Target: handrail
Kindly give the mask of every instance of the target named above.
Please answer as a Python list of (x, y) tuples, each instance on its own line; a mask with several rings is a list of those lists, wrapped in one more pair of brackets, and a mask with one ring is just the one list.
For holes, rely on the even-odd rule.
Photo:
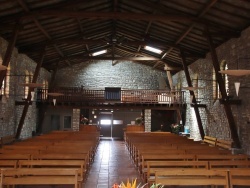
[(62, 93), (62, 96), (48, 96), (48, 89), (37, 89), (37, 101), (42, 102), (51, 102), (55, 97), (58, 102), (85, 102), (92, 103), (90, 102), (97, 103), (111, 102), (128, 103), (147, 103), (170, 104), (168, 105), (175, 104), (183, 104), (185, 100), (184, 99), (184, 91), (177, 91), (155, 90), (141, 90), (143, 89), (135, 90), (120, 90), (118, 93), (114, 92), (108, 93), (108, 91), (96, 89), (97, 90), (91, 89), (85, 89), (77, 87), (66, 87), (64, 88), (57, 88), (53, 89), (53, 92)]

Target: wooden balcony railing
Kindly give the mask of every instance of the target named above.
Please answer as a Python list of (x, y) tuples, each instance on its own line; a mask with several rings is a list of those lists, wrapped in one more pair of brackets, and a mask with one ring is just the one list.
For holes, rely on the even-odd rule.
[(37, 94), (37, 101), (42, 102), (51, 102), (55, 98), (59, 102), (75, 102), (96, 103), (114, 102), (117, 103), (142, 103), (175, 104), (183, 104), (185, 100), (184, 99), (184, 91), (177, 91), (155, 90), (123, 90), (119, 89), (109, 90), (91, 90), (79, 88), (59, 88), (49, 92), (64, 94), (61, 96), (52, 96), (48, 95), (48, 89), (38, 89)]

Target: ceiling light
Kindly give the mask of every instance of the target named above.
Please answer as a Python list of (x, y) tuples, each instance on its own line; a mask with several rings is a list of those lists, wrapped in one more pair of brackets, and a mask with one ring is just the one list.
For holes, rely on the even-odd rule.
[(145, 46), (144, 49), (155, 53), (160, 54), (162, 53), (162, 50), (152, 47), (148, 46)]
[(92, 56), (97, 56), (102, 54), (107, 53), (107, 50), (103, 50), (99, 51), (92, 53)]

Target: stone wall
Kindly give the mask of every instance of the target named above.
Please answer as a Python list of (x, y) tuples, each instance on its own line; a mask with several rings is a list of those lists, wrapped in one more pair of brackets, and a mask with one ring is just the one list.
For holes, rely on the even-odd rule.
[[(9, 67), (10, 71), (8, 72), (10, 80), (9, 85), (9, 96), (4, 96), (0, 102), (0, 112), (1, 116), (0, 129), (0, 136), (8, 135), (12, 135), (16, 133), (16, 130), (20, 120), (23, 110), (24, 105), (15, 105), (15, 101), (23, 101), (24, 97), (24, 87), (20, 85), (25, 82), (25, 74), (29, 73), (34, 74), (36, 63), (24, 54), (19, 54), (16, 48), (12, 54), (10, 63)], [(32, 135), (32, 131), (36, 131), (37, 117), (37, 109), (35, 104), (32, 104), (29, 108), (23, 127), (20, 137), (21, 139), (31, 137)], [(43, 83), (45, 80), (48, 81), (50, 80), (50, 73), (42, 68), (38, 78), (38, 83)], [(5, 54), (8, 44), (4, 39), (0, 38), (0, 56), (1, 64)]]
[[(200, 115), (202, 120), (203, 127), (206, 135), (213, 136), (222, 139), (231, 140), (231, 135), (227, 118), (224, 110), (224, 106), (217, 100), (213, 100), (213, 67), (210, 53), (208, 53), (205, 59), (201, 59), (189, 66), (189, 71), (192, 79), (196, 79), (198, 76), (198, 85), (205, 88), (198, 91), (198, 96), (196, 96), (201, 103), (207, 105), (207, 109), (199, 108)], [(236, 124), (240, 140), (242, 147), (246, 153), (250, 154), (250, 102), (249, 98), (250, 92), (250, 87), (249, 76), (240, 77), (228, 76), (229, 84), (229, 95), (236, 99), (241, 99), (242, 103), (241, 105), (232, 105), (232, 111)], [(219, 62), (225, 60), (228, 66), (228, 69), (237, 69), (237, 61), (239, 69), (250, 69), (250, 28), (249, 28), (242, 32), (241, 37), (236, 39), (232, 39), (217, 48), (216, 50)], [(192, 138), (199, 140), (200, 138), (198, 126), (196, 122), (196, 117), (192, 109), (188, 103), (186, 124), (190, 126), (190, 133)], [(174, 76), (174, 82), (183, 86), (187, 86), (187, 85), (184, 73), (183, 71)], [(236, 95), (234, 84), (235, 81), (241, 81), (241, 86), (238, 98)], [(190, 102), (189, 92), (186, 92), (187, 95), (186, 100), (189, 104)]]
[(123, 89), (159, 89), (159, 80), (162, 76), (166, 78), (166, 73), (164, 72), (158, 71), (150, 67), (126, 61), (119, 62), (113, 66), (111, 61), (97, 61), (89, 63), (86, 62), (81, 64), (75, 65), (71, 67), (58, 70), (55, 82), (55, 86), (71, 86), (69, 87), (79, 86), (77, 87), (83, 86), (88, 89), (103, 89), (106, 87), (120, 87)]

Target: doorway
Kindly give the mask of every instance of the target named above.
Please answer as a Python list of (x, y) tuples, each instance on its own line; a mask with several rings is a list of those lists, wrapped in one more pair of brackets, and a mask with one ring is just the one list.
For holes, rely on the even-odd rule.
[(113, 113), (111, 112), (101, 112), (99, 116), (100, 132), (100, 136), (103, 137), (108, 137), (112, 138), (112, 127), (113, 117)]
[(60, 130), (60, 115), (51, 115), (51, 131), (56, 130)]

